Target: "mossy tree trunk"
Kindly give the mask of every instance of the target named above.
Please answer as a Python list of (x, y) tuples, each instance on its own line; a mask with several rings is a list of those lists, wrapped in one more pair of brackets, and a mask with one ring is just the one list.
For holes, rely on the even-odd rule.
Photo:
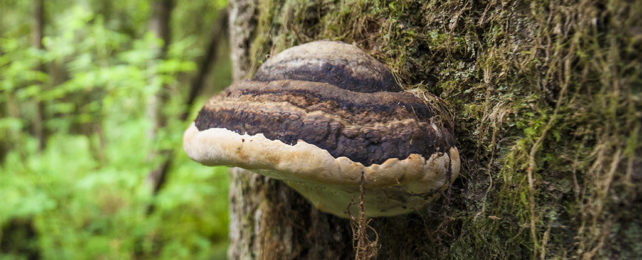
[[(585, 258), (642, 258), (642, 212), (642, 53), (642, 1), (626, 1), (360, 1), (230, 0), (230, 31), (235, 80), (250, 76), (267, 57), (292, 46), (318, 39), (328, 39), (354, 43), (390, 67), (405, 88), (424, 88), (444, 99), (456, 115), (456, 134), (463, 165), (461, 176), (439, 200), (419, 212), (397, 217), (373, 219), (370, 224), (377, 233), (369, 232), (369, 238), (377, 242), (377, 259), (453, 258), (464, 259), (550, 258), (554, 257)], [(350, 258), (354, 256), (351, 227), (349, 221), (319, 212), (284, 184), (235, 168), (232, 172), (230, 259), (309, 259)]]

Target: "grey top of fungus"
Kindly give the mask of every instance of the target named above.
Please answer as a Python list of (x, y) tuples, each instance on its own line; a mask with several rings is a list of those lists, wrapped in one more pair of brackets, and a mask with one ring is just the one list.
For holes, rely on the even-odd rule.
[(297, 80), (328, 83), (337, 87), (356, 92), (373, 92), (382, 91), (397, 92), (402, 90), (396, 82), (390, 70), (381, 63), (353, 45), (331, 41), (316, 41), (287, 49), (266, 61), (255, 74), (252, 80), (264, 82), (279, 80)]

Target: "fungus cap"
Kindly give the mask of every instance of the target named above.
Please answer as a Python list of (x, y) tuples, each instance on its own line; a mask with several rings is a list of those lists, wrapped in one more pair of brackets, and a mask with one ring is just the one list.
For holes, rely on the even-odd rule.
[(208, 100), (194, 122), (184, 133), (184, 148), (189, 157), (205, 165), (224, 165), (240, 167), (283, 181), (304, 196), (319, 210), (347, 218), (349, 209), (354, 215), (359, 195), (361, 174), (364, 174), (366, 216), (390, 216), (414, 211), (432, 200), (457, 177), (460, 166), (459, 155), (455, 143), (448, 113), (430, 100), (438, 100), (424, 93), (402, 91), (386, 67), (354, 46), (338, 42), (318, 41), (291, 48), (266, 61), (251, 80), (237, 82), (221, 93)]

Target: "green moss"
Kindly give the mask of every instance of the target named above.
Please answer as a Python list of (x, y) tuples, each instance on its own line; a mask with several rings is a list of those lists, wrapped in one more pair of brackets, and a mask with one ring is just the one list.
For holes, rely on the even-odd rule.
[(642, 258), (637, 231), (642, 224), (640, 207), (633, 207), (641, 198), (641, 168), (642, 77), (639, 53), (642, 41), (636, 31), (641, 25), (642, 4), (619, 1), (598, 4), (555, 1), (534, 1), (529, 4), (513, 1), (471, 3), (467, 1), (321, 1), (314, 3), (303, 1), (266, 1), (261, 1), (257, 36), (252, 47), (252, 63), (255, 69), (270, 55), (291, 46), (317, 39), (332, 39), (356, 44), (390, 67), (404, 87), (428, 90), (444, 99), (456, 115), (456, 133), (463, 160), (462, 174), (445, 198), (419, 215), (425, 223), (422, 241), (413, 254), (429, 257), (470, 258), (585, 257)]

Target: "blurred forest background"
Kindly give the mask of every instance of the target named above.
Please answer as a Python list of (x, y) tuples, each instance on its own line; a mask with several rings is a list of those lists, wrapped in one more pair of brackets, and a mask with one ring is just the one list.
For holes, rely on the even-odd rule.
[(173, 259), (185, 257), (215, 259), (224, 258), (227, 245), (228, 213), (228, 177), (226, 168), (203, 167), (188, 159), (182, 151), (182, 134), (206, 98), (231, 83), (231, 75), (226, 34), (226, 0), (113, 0), (0, 0), (0, 259), (109, 259), (148, 258)]

